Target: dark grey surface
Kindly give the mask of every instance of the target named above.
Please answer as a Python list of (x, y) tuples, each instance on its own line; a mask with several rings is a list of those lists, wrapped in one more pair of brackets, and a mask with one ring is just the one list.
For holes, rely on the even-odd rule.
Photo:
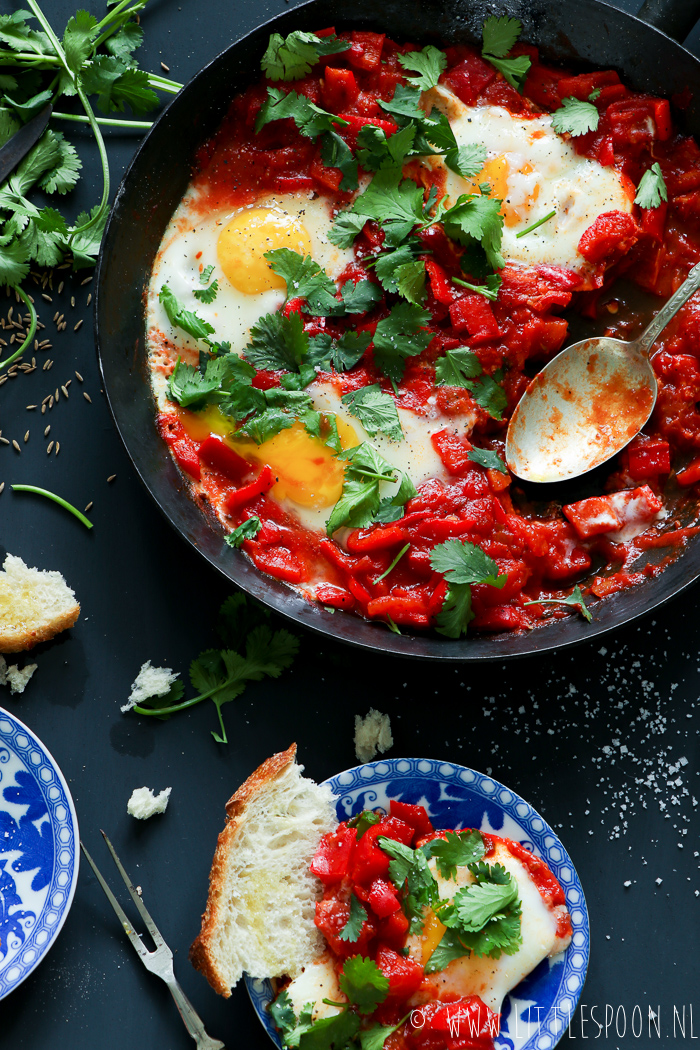
[[(261, 759), (297, 739), (300, 759), (317, 780), (353, 764), (353, 715), (374, 706), (391, 714), (395, 743), (391, 755), (424, 754), (487, 770), (531, 801), (558, 831), (581, 875), (591, 913), (592, 953), (588, 979), (571, 1035), (578, 1039), (599, 1034), (589, 1012), (604, 1022), (607, 1003), (628, 1032), (618, 1039), (614, 1023), (600, 1034), (601, 1046), (656, 1046), (647, 1033), (647, 1009), (660, 1012), (662, 1043), (690, 1042), (689, 1006), (694, 1005), (694, 1037), (700, 1036), (700, 969), (694, 949), (699, 933), (698, 739), (700, 683), (698, 585), (635, 625), (569, 652), (530, 658), (508, 666), (441, 668), (363, 654), (304, 634), (298, 663), (281, 681), (251, 685), (242, 699), (224, 709), (231, 743), (221, 748), (210, 736), (216, 712), (206, 704), (160, 725), (118, 712), (143, 660), (185, 671), (192, 657), (214, 641), (213, 620), (228, 585), (165, 524), (132, 472), (101, 395), (82, 274), (52, 303), (39, 308), (50, 334), (54, 309), (66, 310), (70, 328), (53, 339), (53, 368), (8, 382), (0, 390), (0, 428), (23, 448), (0, 447), (2, 547), (36, 566), (62, 570), (83, 605), (82, 617), (72, 631), (35, 651), (39, 668), (22, 698), (0, 690), (0, 702), (28, 724), (54, 753), (72, 789), (86, 845), (112, 880), (98, 828), (105, 828), (176, 955), (176, 971), (211, 1033), (231, 1047), (268, 1047), (242, 988), (227, 1003), (216, 996), (185, 959), (205, 901), (207, 873), (228, 796)], [(54, 949), (29, 979), (0, 1005), (0, 1045), (25, 1050), (120, 1050), (125, 1047), (183, 1050), (192, 1045), (165, 988), (142, 969), (94, 879), (83, 870), (70, 916)], [(161, 58), (183, 82), (233, 39), (288, 5), (220, 0), (154, 0), (142, 18), (147, 40), (140, 54), (143, 66), (157, 71)], [(126, 802), (134, 786), (174, 787), (168, 813), (141, 825), (126, 815)], [(36, 483), (60, 493), (80, 507), (94, 499), (92, 532), (38, 497), (8, 492), (11, 482)], [(84, 177), (78, 207), (93, 202), (100, 190), (95, 153), (86, 135)], [(107, 134), (115, 184), (134, 149), (132, 135)], [(72, 376), (70, 395), (44, 416), (25, 410)], [(64, 0), (44, 5), (58, 29), (75, 8)], [(93, 404), (83, 400), (74, 369), (82, 374)], [(58, 457), (44, 452), (51, 437), (62, 444)], [(674, 1006), (686, 1020), (685, 1040), (674, 1020)], [(644, 1015), (644, 1034), (636, 1038), (630, 1026)], [(73, 335), (72, 324), (85, 317), (83, 330)]]

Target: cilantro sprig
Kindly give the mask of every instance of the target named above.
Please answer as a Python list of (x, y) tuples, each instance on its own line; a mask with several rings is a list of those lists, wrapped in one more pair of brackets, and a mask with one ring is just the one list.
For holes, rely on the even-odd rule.
[(518, 19), (507, 16), (498, 17), (492, 15), (484, 21), (482, 57), (500, 72), (512, 87), (521, 92), (531, 65), (531, 60), (526, 54), (512, 58), (506, 57), (519, 38), (523, 26)]
[[(396, 482), (396, 476), (401, 472), (382, 457), (370, 442), (365, 442), (352, 449), (339, 453), (339, 457), (346, 461), (341, 497), (335, 505), (327, 522), (327, 533), (329, 537), (339, 528), (344, 526), (357, 528), (366, 527), (376, 520), (396, 520), (395, 510), (400, 510), (408, 499), (416, 495), (416, 490), (408, 475), (404, 474), (398, 490), (393, 497), (381, 497), (379, 486)], [(380, 517), (385, 511), (393, 515), (388, 518)]]
[(437, 385), (456, 386), (469, 390), (477, 404), (488, 412), (493, 418), (500, 420), (507, 405), (507, 395), (498, 381), (502, 376), (499, 370), (492, 376), (483, 373), (481, 364), (476, 354), (467, 347), (461, 347), (446, 351), (445, 355), (436, 362), (436, 381)]
[(578, 610), (581, 615), (590, 623), (592, 620), (592, 616), (585, 603), (584, 596), (579, 585), (576, 585), (573, 589), (570, 594), (562, 598), (540, 598), (534, 601), (529, 601), (522, 603), (526, 606), (536, 604), (536, 605), (549, 604), (558, 604), (570, 606)]
[(450, 539), (434, 547), (429, 558), (432, 568), (443, 575), (449, 586), (442, 608), (437, 618), (437, 632), (451, 638), (458, 638), (467, 632), (468, 625), (474, 617), (471, 605), (471, 584), (487, 584), (502, 590), (507, 580), (507, 574), (501, 573), (496, 562), (477, 545), (455, 539)]
[(428, 45), (419, 51), (412, 51), (398, 57), (399, 62), (407, 72), (405, 76), (423, 92), (437, 85), (441, 74), (447, 66), (447, 57), (445, 53), (432, 45)]
[(269, 79), (275, 81), (293, 81), (305, 77), (322, 57), (342, 52), (351, 46), (349, 41), (339, 39), (335, 34), (323, 37), (308, 32), (294, 31), (285, 38), (276, 33), (271, 34), (268, 46), (261, 61), (261, 68)]
[(261, 607), (248, 602), (241, 593), (226, 598), (219, 612), (218, 631), (225, 648), (205, 650), (190, 665), (190, 680), (197, 695), (183, 701), (184, 684), (177, 680), (166, 695), (149, 697), (132, 708), (138, 714), (165, 719), (178, 712), (192, 707), (206, 699), (211, 699), (216, 708), (220, 732), (212, 731), (215, 742), (224, 744), (228, 741), (221, 708), (242, 694), (249, 682), (261, 680), (266, 677), (276, 678), (291, 665), (299, 647), (298, 640), (285, 629), (272, 630), (269, 621), (269, 613)]
[(377, 384), (366, 387), (362, 387), (343, 396), (341, 401), (359, 421), (370, 436), (374, 436), (380, 431), (393, 440), (401, 441), (404, 437), (395, 401), (390, 395), (381, 391)]

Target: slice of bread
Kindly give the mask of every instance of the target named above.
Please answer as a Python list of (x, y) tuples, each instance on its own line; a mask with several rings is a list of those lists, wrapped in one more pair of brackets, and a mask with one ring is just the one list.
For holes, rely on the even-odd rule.
[(13, 653), (31, 649), (39, 643), (49, 640), (62, 631), (73, 626), (80, 612), (80, 605), (76, 602), (73, 590), (69, 588), (60, 572), (54, 571), (44, 571), (28, 567), (21, 558), (7, 554), (0, 577), (0, 653)]
[(266, 760), (235, 793), (226, 805), (227, 822), (218, 839), (210, 876), (209, 895), (200, 933), (191, 948), (190, 959), (219, 994), (228, 997), (244, 971), (254, 978), (296, 976), (323, 951), (324, 941), (314, 924), (315, 905), (323, 890), (320, 882), (308, 869), (321, 837), (336, 826), (335, 797), (330, 789), (301, 776), (303, 768), (295, 763), (296, 744)]

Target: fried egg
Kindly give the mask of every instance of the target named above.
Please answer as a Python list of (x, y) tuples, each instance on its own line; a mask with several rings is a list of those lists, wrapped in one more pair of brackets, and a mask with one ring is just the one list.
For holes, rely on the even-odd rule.
[[(158, 299), (159, 290), (165, 283), (187, 310), (195, 312), (214, 327), (216, 339), (230, 341), (233, 350), (240, 352), (248, 341), (250, 329), (262, 315), (276, 312), (286, 300), (285, 281), (272, 271), (263, 254), (273, 249), (286, 248), (313, 258), (333, 278), (337, 278), (354, 257), (352, 249), (340, 250), (328, 240), (328, 232), (332, 225), (331, 206), (327, 200), (307, 193), (267, 196), (244, 208), (200, 215), (197, 198), (185, 198), (168, 226), (153, 268), (149, 292), (148, 323), (179, 347), (197, 350), (197, 342), (171, 323)], [(201, 302), (193, 293), (205, 287), (199, 276), (213, 266), (209, 281), (218, 281), (218, 291), (212, 303)]]
[[(530, 117), (515, 116), (506, 109), (497, 105), (467, 106), (447, 87), (440, 85), (423, 94), (427, 109), (434, 107), (447, 116), (460, 147), (481, 144), (487, 147), (487, 159), (480, 172), (467, 180), (448, 169), (440, 157), (426, 157), (423, 163), (444, 172), (446, 193), (451, 204), (463, 193), (479, 193), (480, 184), (489, 183), (491, 196), (503, 201), (504, 228), (501, 251), (505, 259), (532, 265), (545, 263), (585, 273), (590, 267), (577, 250), (581, 236), (601, 213), (615, 210), (630, 213), (633, 205), (626, 181), (617, 171), (576, 153), (572, 145), (553, 130), (551, 113)], [(529, 227), (552, 212), (556, 213), (535, 230), (518, 237)]]

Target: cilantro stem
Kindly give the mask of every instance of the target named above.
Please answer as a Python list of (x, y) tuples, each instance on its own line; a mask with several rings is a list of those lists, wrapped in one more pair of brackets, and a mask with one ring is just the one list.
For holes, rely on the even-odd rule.
[(149, 74), (149, 84), (153, 87), (167, 93), (176, 94), (182, 89), (183, 84), (160, 76), (156, 74)]
[(498, 295), (498, 290), (492, 290), (486, 285), (476, 285), (465, 281), (456, 277), (451, 277), (452, 283), (465, 287), (473, 292), (483, 295), (486, 298), (492, 300), (496, 300)]
[(100, 33), (93, 46), (93, 53), (130, 18), (132, 14), (137, 13), (145, 7), (148, 0), (137, 0), (134, 6), (125, 11), (124, 9), (132, 0), (121, 0), (95, 27)]
[(236, 680), (236, 675), (229, 677), (224, 683), (219, 683), (207, 691), (181, 703), (165, 708), (145, 708), (139, 705), (135, 705), (133, 710), (140, 714), (155, 716), (169, 715), (191, 707), (195, 705), (201, 701), (209, 698), (222, 689), (232, 684)]
[(380, 474), (369, 471), (362, 468), (352, 466), (353, 472), (368, 478), (375, 479), (381, 482), (391, 482), (396, 480), (394, 477)]
[(396, 566), (400, 560), (409, 549), (410, 547), (410, 541), (401, 550), (396, 556), (384, 573), (377, 578), (374, 582), (377, 583), (384, 579)]
[(71, 513), (76, 517), (89, 529), (93, 529), (93, 524), (87, 517), (71, 504), (62, 498), (51, 492), (42, 488), (30, 485), (13, 484), (11, 487), (13, 491), (22, 491), (29, 492), (41, 495), (55, 502)]
[[(143, 130), (151, 128), (153, 122), (147, 121), (125, 120), (114, 118), (94, 117), (98, 124), (106, 126), (110, 126)], [(53, 111), (52, 118), (60, 119), (80, 123), (91, 123), (88, 116), (80, 114), (71, 114)]]
[(552, 209), (549, 213), (517, 234), (516, 235), (516, 240), (535, 230), (546, 222), (556, 214), (556, 209)]
[(14, 290), (26, 304), (29, 310), (31, 319), (28, 333), (20, 347), (8, 358), (4, 361), (0, 362), (0, 369), (4, 369), (22, 355), (31, 344), (36, 332), (37, 322), (37, 315), (33, 303), (27, 294), (19, 287), (15, 287)]
[(110, 187), (109, 165), (104, 141), (91, 106), (78, 78), (69, 67), (62, 46), (36, 0), (27, 0), (29, 6), (49, 38), (54, 50), (75, 88), (76, 92), (85, 111), (94, 134), (97, 144), (103, 171), (103, 187), (102, 200), (92, 216), (81, 226), (71, 229), (71, 240), (79, 233), (83, 233), (100, 221), (108, 206)]

